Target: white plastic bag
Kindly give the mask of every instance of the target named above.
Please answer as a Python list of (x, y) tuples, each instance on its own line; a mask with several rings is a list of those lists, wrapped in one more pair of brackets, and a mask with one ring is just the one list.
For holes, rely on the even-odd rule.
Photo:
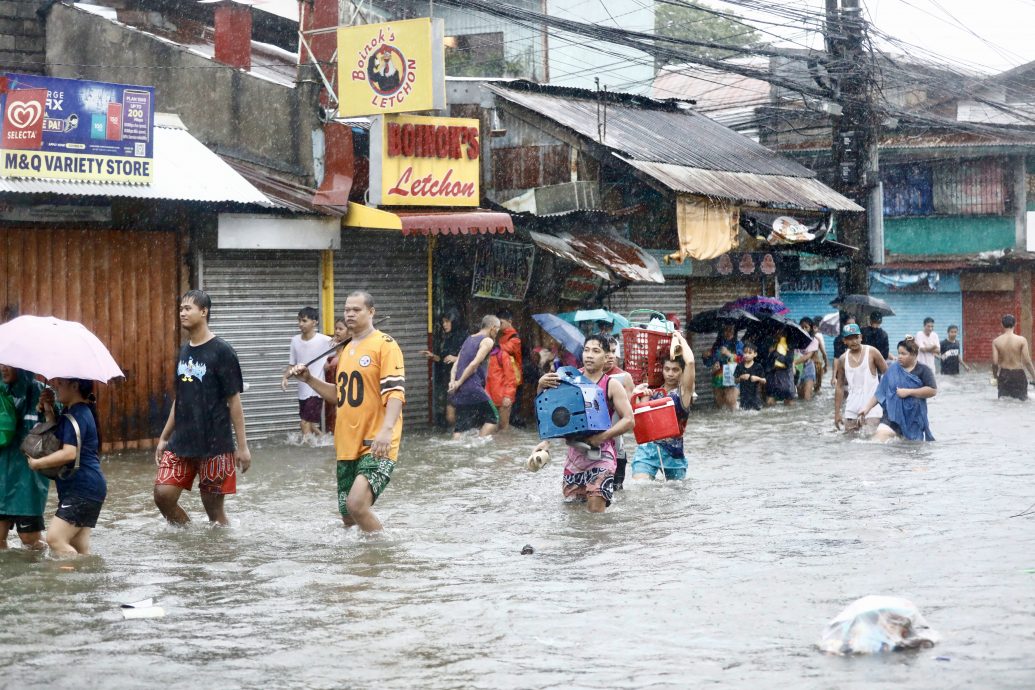
[(828, 625), (817, 645), (821, 651), (837, 655), (872, 654), (908, 649), (933, 647), (941, 638), (929, 626), (914, 604), (904, 598), (872, 595), (857, 600), (844, 609)]

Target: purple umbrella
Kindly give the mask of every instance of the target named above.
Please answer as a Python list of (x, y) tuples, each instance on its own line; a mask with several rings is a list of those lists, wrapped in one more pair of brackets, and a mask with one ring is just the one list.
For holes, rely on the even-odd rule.
[(40, 374), (47, 378), (77, 378), (105, 382), (124, 375), (108, 350), (95, 335), (78, 322), (61, 320), (51, 316), (44, 317), (25, 315), (16, 318), (0, 326), (0, 364)]
[(773, 315), (786, 314), (790, 311), (783, 302), (775, 298), (759, 295), (744, 297), (727, 303), (723, 305), (723, 309), (741, 309), (755, 316)]

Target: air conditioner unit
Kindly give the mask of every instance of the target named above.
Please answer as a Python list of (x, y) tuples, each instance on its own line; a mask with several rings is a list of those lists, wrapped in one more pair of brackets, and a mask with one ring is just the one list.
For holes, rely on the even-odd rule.
[(534, 188), (536, 215), (548, 215), (580, 210), (602, 210), (598, 183), (594, 181), (578, 181), (536, 188)]

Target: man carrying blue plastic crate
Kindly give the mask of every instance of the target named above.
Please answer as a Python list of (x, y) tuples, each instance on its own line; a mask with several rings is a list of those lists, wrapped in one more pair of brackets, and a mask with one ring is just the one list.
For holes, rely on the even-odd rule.
[[(579, 439), (580, 443), (569, 444), (564, 470), (562, 489), (565, 498), (586, 502), (589, 512), (602, 513), (612, 501), (614, 486), (614, 475), (617, 465), (615, 439), (634, 427), (633, 414), (628, 395), (621, 381), (604, 373), (610, 346), (607, 337), (603, 335), (591, 335), (586, 338), (583, 349), (583, 376), (598, 386), (605, 392), (608, 412), (615, 419), (607, 429)], [(538, 392), (559, 386), (562, 378), (555, 371), (544, 375), (539, 381)], [(549, 440), (545, 440), (536, 447), (536, 452), (549, 448)]]

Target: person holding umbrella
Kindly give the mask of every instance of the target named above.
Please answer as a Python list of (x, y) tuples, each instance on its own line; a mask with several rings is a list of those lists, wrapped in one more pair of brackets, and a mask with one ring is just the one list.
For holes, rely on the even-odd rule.
[[(37, 380), (31, 372), (0, 364), (0, 395), (10, 396), (15, 413), (15, 433), (8, 444), (0, 448), (0, 550), (7, 548), (7, 539), (10, 529), (15, 528), (22, 544), (28, 548), (41, 549), (46, 545), (41, 536), (45, 525), (43, 517), (46, 505), (50, 483), (47, 478), (31, 469), (20, 447), (25, 436), (38, 420), (37, 408), (46, 389), (43, 383)], [(48, 391), (49, 397), (53, 401), (53, 391)]]
[[(43, 412), (48, 422), (57, 424), (55, 434), (62, 444), (60, 449), (48, 455), (28, 461), (29, 467), (35, 471), (71, 464), (78, 460), (78, 469), (55, 480), (58, 496), (58, 508), (47, 531), (47, 542), (53, 554), (61, 556), (85, 555), (89, 553), (91, 532), (95, 525), (106, 497), (107, 485), (99, 463), (100, 437), (92, 380), (73, 378), (57, 378), (52, 380), (57, 400), (67, 411), (58, 418), (53, 401), (49, 396), (42, 397), (38, 409)], [(70, 421), (67, 415), (73, 417), (75, 422)]]
[(882, 327), (883, 314), (879, 311), (875, 311), (870, 314), (869, 321), (869, 326), (861, 328), (862, 336), (862, 344), (876, 348), (882, 357), (886, 360), (888, 359), (890, 345), (887, 332)]
[(737, 402), (737, 385), (734, 375), (737, 363), (741, 360), (743, 353), (743, 344), (737, 337), (736, 324), (732, 322), (724, 322), (721, 329), (704, 363), (711, 368), (715, 404), (718, 409), (734, 410)]

